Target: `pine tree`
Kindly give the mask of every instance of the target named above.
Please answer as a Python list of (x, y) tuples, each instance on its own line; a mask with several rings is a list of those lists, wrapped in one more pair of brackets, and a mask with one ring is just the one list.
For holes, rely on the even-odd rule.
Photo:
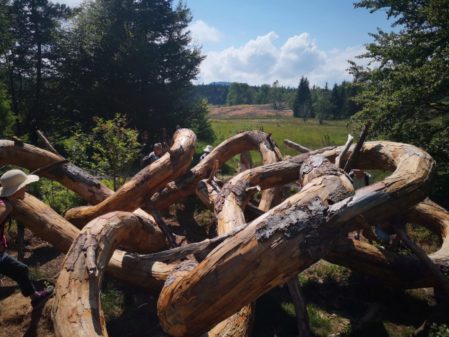
[(314, 118), (314, 111), (313, 113), (311, 94), (308, 81), (306, 77), (301, 77), (293, 105), (293, 113), (294, 117), (303, 118), (305, 122), (309, 118)]

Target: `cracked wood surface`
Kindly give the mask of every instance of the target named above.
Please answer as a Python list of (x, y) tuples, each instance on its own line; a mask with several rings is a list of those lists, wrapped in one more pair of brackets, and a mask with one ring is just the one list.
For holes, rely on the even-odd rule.
[[(331, 174), (315, 178), (296, 195), (257, 219), (246, 228), (221, 244), (202, 262), (190, 272), (184, 272), (183, 277), (177, 277), (175, 273), (163, 288), (158, 305), (158, 310), (161, 323), (165, 330), (174, 336), (194, 335), (203, 332), (244, 304), (253, 300), (276, 285), (286, 282), (293, 275), (327, 254), (336, 238), (345, 234), (355, 226), (349, 220), (362, 215), (369, 220), (381, 220), (395, 214), (399, 208), (410, 207), (425, 197), (435, 165), (431, 157), (423, 151), (411, 145), (387, 142), (373, 142), (364, 145), (364, 152), (377, 154), (382, 160), (383, 164), (397, 169), (382, 182), (358, 190), (354, 197), (349, 197), (337, 203), (342, 194), (334, 192), (339, 184)], [(323, 152), (330, 156), (337, 154), (334, 148)], [(204, 304), (210, 305), (214, 309), (204, 310)], [(250, 289), (246, 288), (248, 283), (254, 286)], [(326, 242), (325, 247), (319, 242)], [(333, 202), (329, 207), (328, 200)]]

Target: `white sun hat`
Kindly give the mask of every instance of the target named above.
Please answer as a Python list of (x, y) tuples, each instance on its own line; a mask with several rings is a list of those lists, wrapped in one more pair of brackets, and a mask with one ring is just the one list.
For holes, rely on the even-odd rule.
[(0, 192), (0, 197), (8, 197), (12, 195), (25, 186), (31, 183), (35, 182), (39, 180), (38, 176), (33, 174), (27, 175), (22, 171), (18, 169), (13, 169), (4, 173), (0, 178), (0, 185), (1, 183)]
[(207, 145), (203, 150), (203, 152), (207, 152), (210, 153), (213, 149), (214, 148), (210, 145)]

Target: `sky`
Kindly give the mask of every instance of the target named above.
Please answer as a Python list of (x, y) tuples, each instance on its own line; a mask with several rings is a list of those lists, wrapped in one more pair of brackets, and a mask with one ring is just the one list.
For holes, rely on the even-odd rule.
[[(247, 83), (251, 85), (272, 84), (277, 79), (282, 86), (298, 87), (299, 79), (303, 76), (307, 77), (311, 85), (324, 86), (327, 82), (330, 87), (345, 80), (352, 80), (347, 70), (349, 59), (356, 60), (356, 56), (364, 53), (364, 45), (374, 40), (368, 35), (380, 28), (389, 32), (391, 23), (384, 12), (370, 13), (367, 9), (353, 7), (353, 0), (184, 0), (185, 4), (191, 10), (192, 18), (190, 29), (194, 46), (200, 47), (205, 59), (200, 66), (200, 72), (196, 82), (205, 84), (222, 81)], [(79, 5), (80, 0), (58, 0), (71, 6)], [(357, 60), (358, 63), (366, 64), (367, 60)]]

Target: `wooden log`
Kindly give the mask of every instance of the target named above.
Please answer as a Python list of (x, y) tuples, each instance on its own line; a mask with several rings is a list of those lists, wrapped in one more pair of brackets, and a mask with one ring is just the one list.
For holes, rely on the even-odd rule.
[[(434, 277), (425, 272), (425, 267), (416, 259), (406, 257), (382, 250), (370, 244), (356, 240), (343, 239), (330, 254), (328, 258), (330, 262), (338, 264), (368, 275), (387, 285), (402, 288), (410, 288), (431, 287), (436, 285)], [(301, 164), (310, 154), (303, 154), (277, 163), (258, 167), (234, 177), (223, 187), (230, 192), (220, 195), (222, 200), (216, 203), (223, 209), (228, 208), (229, 218), (222, 217), (224, 227), (228, 221), (231, 227), (236, 218), (243, 218), (241, 209), (245, 207), (248, 197), (247, 191), (253, 186), (277, 186), (291, 182), (297, 178), (297, 173)], [(440, 250), (430, 255), (433, 262), (438, 264), (441, 270), (449, 272), (449, 266), (447, 258), (449, 254), (449, 240), (445, 239), (449, 236), (449, 213), (429, 199), (408, 210), (406, 214), (409, 222), (416, 223), (427, 227), (442, 237), (443, 243)], [(392, 168), (391, 159), (374, 150), (377, 142), (367, 142), (358, 163), (362, 164), (365, 169), (384, 167)], [(323, 153), (331, 160), (341, 154), (341, 148), (328, 148)], [(391, 143), (379, 142), (378, 147), (390, 147)], [(219, 218), (221, 211), (217, 210), (217, 214)], [(260, 213), (250, 218), (255, 219)], [(323, 150), (317, 150), (312, 153), (317, 153)]]
[(393, 227), (395, 231), (399, 236), (401, 240), (416, 256), (424, 264), (425, 264), (429, 272), (433, 274), (435, 278), (438, 282), (438, 286), (449, 296), (449, 281), (438, 267), (417, 244), (414, 243), (407, 234), (405, 227), (406, 223), (401, 219), (396, 218), (393, 223)]
[[(260, 131), (247, 131), (236, 135), (226, 140), (219, 145), (204, 159), (178, 179), (170, 183), (161, 191), (152, 196), (149, 203), (159, 210), (166, 209), (171, 205), (186, 197), (195, 193), (196, 188), (199, 181), (208, 177), (217, 159), (220, 167), (227, 161), (236, 155), (246, 151), (256, 150), (260, 151), (264, 163), (277, 161), (275, 148), (273, 148), (273, 144), (269, 141), (269, 135)], [(274, 198), (274, 196), (264, 198), (267, 201)]]
[(304, 153), (311, 152), (312, 150), (304, 146), (294, 142), (288, 139), (284, 139), (284, 144), (290, 148), (291, 148), (299, 152), (300, 153)]
[(344, 169), (346, 172), (350, 172), (350, 171), (354, 166), (357, 161), (358, 158), (364, 142), (365, 142), (371, 122), (368, 122), (363, 128), (358, 141), (357, 142), (352, 152), (345, 165), (344, 164)]
[[(401, 288), (411, 288), (434, 287), (438, 287), (438, 279), (428, 272), (427, 267), (419, 260), (414, 256), (403, 256), (374, 246), (366, 242), (346, 238), (337, 244), (335, 248), (326, 259), (333, 263), (345, 266), (352, 269), (376, 278), (383, 283), (389, 286)], [(429, 255), (430, 260), (439, 267), (440, 271), (449, 277), (449, 212), (440, 206), (428, 199), (411, 208), (406, 213), (406, 217), (407, 221), (427, 228), (441, 236), (443, 242), (441, 248), (437, 251)]]
[(115, 193), (96, 205), (74, 208), (66, 212), (65, 217), (71, 222), (78, 225), (84, 224), (98, 216), (116, 210), (129, 211), (133, 211), (142, 205), (146, 196), (150, 195), (163, 188), (168, 182), (173, 180), (185, 172), (189, 165), (193, 157), (196, 140), (195, 134), (190, 129), (181, 129), (175, 132), (173, 144), (169, 151), (156, 161), (143, 169), (129, 181), (119, 188)]
[[(376, 151), (388, 158), (396, 167), (395, 172), (380, 183), (361, 189), (352, 197), (346, 197), (346, 193), (352, 186), (345, 176), (329, 174), (328, 170), (316, 170), (324, 160), (314, 157), (302, 166), (308, 184), (297, 194), (254, 221), (243, 230), (221, 244), (203, 261), (197, 266), (180, 274), (175, 272), (166, 282), (158, 302), (158, 314), (162, 325), (166, 332), (175, 336), (197, 335), (205, 331), (211, 326), (237, 310), (242, 305), (250, 302), (273, 287), (284, 283), (294, 275), (327, 254), (338, 237), (346, 235), (353, 227), (351, 220), (362, 215), (369, 220), (387, 218), (403, 207), (409, 207), (425, 197), (435, 164), (431, 157), (423, 151), (410, 145), (389, 143), (371, 150)], [(248, 289), (248, 283), (253, 286)]]
[(295, 307), (297, 321), (298, 337), (310, 337), (310, 329), (307, 309), (303, 294), (301, 290), (298, 278), (296, 276), (288, 282), (288, 289), (290, 294), (292, 298), (292, 301)]
[[(97, 204), (113, 194), (113, 191), (102, 184), (94, 177), (84, 170), (69, 162), (62, 157), (53, 153), (31, 145), (27, 144), (14, 142), (6, 140), (0, 140), (0, 165), (4, 164), (21, 166), (30, 170), (39, 175), (58, 182), (67, 188), (78, 194), (82, 198), (91, 204)], [(139, 208), (135, 213), (148, 218), (151, 216)]]
[(349, 150), (350, 147), (353, 141), (353, 139), (352, 135), (349, 134), (343, 150), (337, 157), (335, 161), (335, 166), (336, 164), (337, 168), (342, 168), (341, 162), (341, 158), (345, 156)]
[[(64, 253), (68, 251), (72, 243), (81, 231), (45, 204), (31, 195), (27, 194), (24, 200), (19, 200), (11, 201), (14, 207), (14, 217), (33, 232), (34, 234), (47, 241), (60, 251)], [(143, 259), (141, 255), (136, 253), (131, 253), (117, 250), (112, 257), (107, 271), (114, 277), (128, 283), (140, 286), (152, 288), (160, 288), (163, 282), (174, 267), (165, 264)], [(144, 253), (149, 253), (162, 250), (167, 246), (164, 235), (156, 225), (149, 217), (128, 213), (127, 217), (122, 216), (123, 221), (128, 223), (132, 222), (140, 225), (141, 231), (133, 242), (132, 246), (121, 245), (124, 248), (135, 252)]]
[(101, 216), (89, 223), (80, 233), (73, 243), (66, 257), (55, 287), (55, 297), (52, 308), (52, 317), (56, 336), (63, 337), (86, 336), (108, 336), (104, 316), (101, 308), (100, 295), (101, 285), (105, 269), (115, 249), (122, 243), (132, 246), (140, 244), (140, 238), (142, 224), (138, 221), (130, 221), (135, 215), (123, 212), (113, 212)]
[(56, 154), (28, 144), (24, 144), (17, 146), (14, 141), (4, 140), (0, 140), (0, 165), (14, 165), (29, 169), (31, 172), (48, 166), (49, 168), (39, 173), (39, 175), (58, 182), (76, 193), (85, 200), (92, 204), (100, 202), (113, 193), (110, 189), (101, 184), (97, 179), (82, 169), (71, 163), (67, 163), (64, 158)]

